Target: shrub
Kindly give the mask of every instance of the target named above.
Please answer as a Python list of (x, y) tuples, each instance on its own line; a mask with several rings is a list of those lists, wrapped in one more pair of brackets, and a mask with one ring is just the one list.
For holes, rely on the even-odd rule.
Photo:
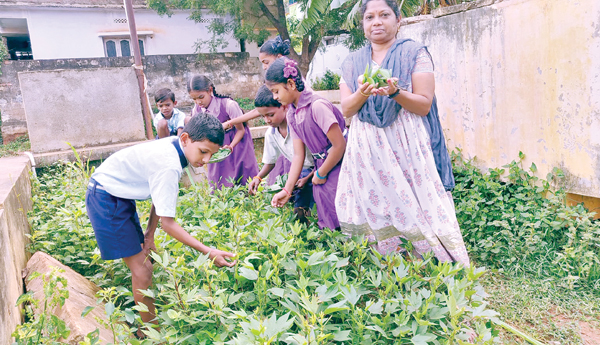
[(550, 183), (562, 177), (561, 171), (556, 169), (543, 180), (532, 175), (538, 170), (534, 163), (527, 172), (522, 166), (525, 155), (520, 152), (519, 161), (514, 161), (500, 169), (492, 169), (485, 175), (469, 161), (465, 161), (459, 151), (453, 154), (456, 185), (453, 194), (456, 200), (457, 218), (461, 226), (470, 256), (479, 264), (502, 269), (515, 273), (527, 272), (538, 277), (552, 279), (568, 288), (584, 285), (589, 286), (596, 290), (600, 290), (600, 223), (592, 218), (593, 214), (589, 212), (581, 205), (570, 207), (565, 204), (565, 194), (563, 190), (551, 192)]
[(335, 73), (330, 70), (327, 70), (323, 77), (319, 78), (319, 77), (315, 78), (312, 82), (312, 87), (315, 91), (324, 90), (339, 90), (340, 75)]

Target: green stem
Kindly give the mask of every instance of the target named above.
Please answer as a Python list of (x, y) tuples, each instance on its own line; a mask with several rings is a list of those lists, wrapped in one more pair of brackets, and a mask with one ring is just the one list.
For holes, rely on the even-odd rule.
[(494, 318), (490, 319), (496, 324), (503, 327), (504, 328), (508, 331), (524, 339), (530, 343), (534, 345), (545, 345), (545, 344), (537, 340), (531, 336), (506, 323), (498, 319)]

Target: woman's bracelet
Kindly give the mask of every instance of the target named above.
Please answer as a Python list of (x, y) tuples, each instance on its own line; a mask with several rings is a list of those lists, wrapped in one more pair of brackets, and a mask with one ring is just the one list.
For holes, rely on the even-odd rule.
[(291, 196), (291, 194), (285, 187), (281, 189), (284, 191), (288, 196)]
[(263, 182), (263, 179), (259, 176), (257, 175), (256, 177), (255, 175), (253, 179), (259, 179), (260, 182)]
[(364, 96), (366, 97), (370, 97), (370, 95), (362, 92), (363, 91), (359, 89), (359, 93)]
[(321, 179), (326, 179), (327, 175), (325, 176), (324, 177), (319, 174), (318, 169), (315, 169), (315, 173), (318, 178)]

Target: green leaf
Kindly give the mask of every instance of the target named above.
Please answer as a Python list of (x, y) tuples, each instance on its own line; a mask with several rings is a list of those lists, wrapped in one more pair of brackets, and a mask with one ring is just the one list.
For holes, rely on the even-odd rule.
[(111, 302), (110, 302), (105, 305), (105, 309), (107, 317), (110, 318), (113, 314), (115, 309), (115, 305)]
[(83, 318), (89, 314), (94, 308), (95, 310), (95, 307), (90, 306), (86, 306), (82, 312), (81, 314), (81, 318)]
[(239, 270), (239, 275), (249, 280), (257, 280), (258, 278), (258, 272), (252, 268), (242, 267), (240, 267)]
[(340, 342), (347, 341), (351, 340), (350, 334), (351, 332), (350, 330), (347, 330), (343, 331), (338, 331), (334, 333), (334, 340)]

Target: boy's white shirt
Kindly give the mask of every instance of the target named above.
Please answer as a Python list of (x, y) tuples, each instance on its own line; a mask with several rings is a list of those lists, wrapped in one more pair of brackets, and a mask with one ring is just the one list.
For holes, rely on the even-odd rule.
[[(288, 159), (291, 163), (294, 154), (293, 141), (288, 126), (288, 135), (284, 138), (276, 127), (270, 127), (265, 134), (265, 138), (263, 156), (263, 164), (275, 164), (278, 158), (282, 155)], [(309, 168), (314, 166), (313, 156), (305, 144), (305, 156), (303, 168)]]
[(114, 196), (126, 199), (137, 200), (144, 200), (151, 198), (158, 216), (165, 217), (175, 217), (180, 178), (183, 172), (177, 151), (172, 142), (180, 138), (169, 137), (132, 146), (116, 152), (103, 162), (95, 171), (92, 176), (107, 192)]
[[(176, 108), (173, 109), (173, 114), (171, 118), (167, 120), (168, 124), (169, 131), (172, 132), (176, 131), (179, 128), (184, 128), (184, 121), (186, 116), (183, 112)], [(164, 118), (163, 114), (160, 111), (154, 115), (153, 124), (156, 129), (158, 125), (158, 122)]]

